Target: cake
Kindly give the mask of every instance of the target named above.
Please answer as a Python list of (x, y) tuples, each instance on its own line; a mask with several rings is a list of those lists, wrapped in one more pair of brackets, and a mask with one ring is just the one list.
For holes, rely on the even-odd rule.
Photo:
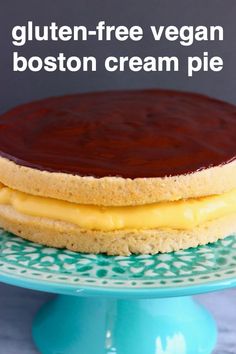
[(236, 232), (236, 162), (235, 157), (236, 139), (236, 106), (198, 94), (164, 90), (138, 90), (86, 93), (46, 99), (20, 106), (0, 116), (0, 226), (21, 237), (45, 245), (89, 253), (106, 253), (110, 255), (150, 254), (175, 251), (213, 242)]

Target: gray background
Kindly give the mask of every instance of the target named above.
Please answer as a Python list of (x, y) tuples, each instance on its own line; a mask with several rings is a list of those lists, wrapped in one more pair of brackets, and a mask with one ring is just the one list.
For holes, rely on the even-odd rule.
[[(1, 84), (0, 105), (0, 112), (20, 103), (43, 97), (63, 94), (80, 91), (85, 91), (127, 88), (154, 87), (174, 88), (184, 90), (198, 91), (236, 103), (236, 73), (235, 69), (236, 55), (235, 45), (236, 23), (236, 0), (105, 0), (42, 0), (38, 1), (34, 0), (0, 0), (0, 80)], [(33, 20), (37, 24), (46, 25), (55, 20), (60, 25), (82, 25), (93, 26), (102, 18), (109, 24), (122, 25), (139, 25), (145, 28), (149, 25), (223, 25), (225, 32), (225, 40), (221, 42), (198, 42), (190, 47), (184, 47), (176, 42), (154, 42), (145, 30), (145, 38), (139, 42), (97, 42), (91, 39), (87, 43), (59, 42), (45, 43), (47, 42), (30, 43), (22, 47), (14, 47), (11, 43), (11, 29), (16, 25), (23, 25), (29, 20)], [(12, 52), (17, 51), (28, 57), (35, 55), (43, 57), (63, 52), (68, 56), (75, 55), (96, 55), (99, 64), (106, 57), (110, 55), (137, 55), (141, 56), (154, 55), (178, 55), (181, 60), (188, 55), (199, 55), (206, 50), (213, 55), (218, 55), (224, 57), (224, 70), (218, 73), (208, 72), (197, 73), (193, 78), (188, 78), (183, 70), (177, 73), (149, 73), (141, 72), (109, 73), (101, 68), (96, 73), (66, 73), (58, 72), (50, 73), (44, 72), (34, 73), (30, 72), (12, 73)]]
[[(85, 91), (129, 88), (160, 87), (196, 91), (200, 92), (236, 103), (236, 73), (235, 69), (236, 55), (235, 45), (236, 25), (236, 0), (230, 0), (114, 0), (38, 0), (0, 0), (0, 113), (18, 104), (48, 96), (59, 95), (81, 91)], [(225, 35), (224, 42), (209, 43), (201, 42), (189, 47), (183, 47), (177, 43), (155, 42), (151, 40), (151, 36), (145, 35), (145, 39), (140, 42), (111, 42), (97, 43), (93, 39), (86, 43), (31, 43), (23, 47), (14, 47), (11, 43), (11, 30), (13, 26), (25, 24), (29, 20), (33, 20), (37, 24), (48, 24), (52, 21), (56, 21), (60, 25), (75, 25), (80, 24), (92, 26), (102, 19), (109, 24), (142, 25), (145, 29), (149, 25), (224, 25)], [(224, 60), (224, 70), (218, 73), (199, 73), (190, 79), (183, 70), (178, 73), (109, 73), (101, 69), (94, 73), (33, 73), (29, 72), (19, 73), (12, 73), (12, 53), (15, 50), (26, 56), (38, 55), (42, 57), (63, 52), (67, 55), (96, 55), (99, 63), (108, 55), (136, 55), (143, 56), (174, 55), (179, 56), (180, 61), (188, 55), (199, 55), (204, 51), (209, 51), (209, 54), (222, 56)], [(0, 353), (15, 354), (23, 353), (28, 354), (36, 353), (30, 338), (30, 329), (33, 316), (40, 304), (51, 296), (42, 293), (19, 289), (5, 285), (0, 285)], [(235, 290), (223, 292), (198, 297), (214, 314), (218, 322), (220, 333), (216, 354), (236, 354), (235, 325), (236, 327)]]

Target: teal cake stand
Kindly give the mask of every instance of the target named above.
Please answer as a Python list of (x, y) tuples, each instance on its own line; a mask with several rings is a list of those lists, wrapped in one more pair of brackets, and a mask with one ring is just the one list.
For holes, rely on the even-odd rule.
[(225, 239), (209, 245), (177, 252), (152, 256), (146, 255), (125, 257), (121, 256), (115, 257), (101, 255), (81, 254), (46, 247), (26, 241), (7, 232), (0, 230), (0, 281), (27, 288), (59, 294), (56, 298), (42, 307), (34, 319), (33, 328), (33, 338), (40, 353), (45, 354), (210, 354), (215, 346), (217, 335), (216, 325), (210, 314), (199, 304), (192, 299), (191, 295), (228, 288), (236, 285), (236, 236), (230, 236)]

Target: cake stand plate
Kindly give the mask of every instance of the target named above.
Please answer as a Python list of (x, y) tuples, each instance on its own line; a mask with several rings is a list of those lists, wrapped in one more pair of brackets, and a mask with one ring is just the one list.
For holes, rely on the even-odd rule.
[(151, 256), (145, 255), (125, 257), (121, 256), (114, 257), (102, 255), (80, 254), (69, 251), (45, 247), (19, 238), (1, 229), (0, 234), (0, 281), (27, 288), (60, 294), (55, 299), (43, 306), (34, 319), (33, 328), (33, 338), (41, 354), (210, 354), (215, 346), (217, 334), (214, 320), (204, 308), (192, 299), (191, 295), (236, 286), (236, 236), (230, 236), (213, 244), (183, 251)]

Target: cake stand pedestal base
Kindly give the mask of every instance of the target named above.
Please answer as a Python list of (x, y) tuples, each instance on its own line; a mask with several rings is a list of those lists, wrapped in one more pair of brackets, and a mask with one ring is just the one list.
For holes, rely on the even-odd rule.
[(176, 297), (170, 298), (130, 300), (121, 299), (60, 295), (42, 307), (36, 316), (33, 325), (33, 337), (37, 347), (42, 354), (210, 354), (215, 347), (217, 334), (215, 322), (210, 314), (200, 305), (190, 297)]

